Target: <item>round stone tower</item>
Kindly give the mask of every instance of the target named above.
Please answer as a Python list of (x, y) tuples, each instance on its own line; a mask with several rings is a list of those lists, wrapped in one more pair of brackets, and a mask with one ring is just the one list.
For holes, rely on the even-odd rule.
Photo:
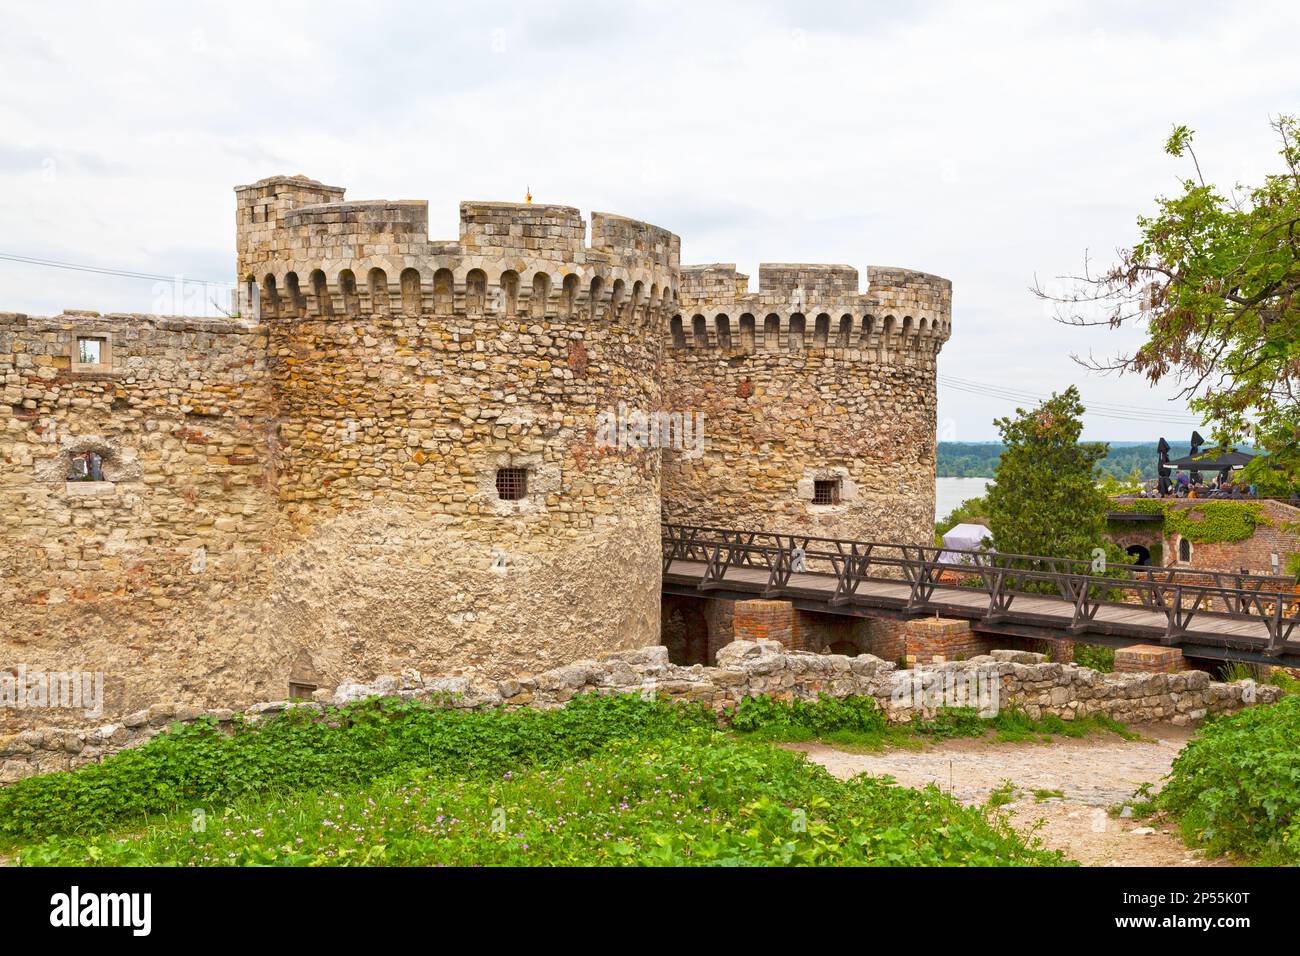
[(761, 264), (758, 293), (748, 292), (748, 278), (729, 264), (682, 267), (680, 308), (670, 319), (665, 356), (666, 402), (676, 411), (704, 414), (704, 453), (665, 455), (664, 518), (670, 522), (908, 543), (933, 541), (937, 354), (950, 333), (951, 283), (943, 278), (903, 269), (869, 266), (867, 291), (860, 294), (857, 269), (843, 265)]
[(425, 201), (344, 202), (342, 190), (298, 177), (276, 177), (238, 188), (238, 270), (243, 308), (266, 325), (277, 422), (273, 481), (281, 518), (270, 582), (270, 625), (300, 636), (315, 671), (333, 677), (474, 665), (499, 676), (658, 641), (660, 476), (658, 451), (603, 442), (599, 423), (623, 409), (660, 407), (662, 339), (678, 293), (679, 239), (665, 230), (623, 217), (592, 213), (590, 246), (580, 212), (562, 205), (462, 202), (458, 240), (430, 241)]

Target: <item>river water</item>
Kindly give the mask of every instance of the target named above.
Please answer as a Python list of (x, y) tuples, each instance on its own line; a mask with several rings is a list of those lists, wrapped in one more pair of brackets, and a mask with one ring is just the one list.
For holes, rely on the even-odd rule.
[(981, 496), (992, 480), (988, 478), (968, 478), (940, 477), (935, 479), (936, 487), (936, 521), (945, 517), (965, 500)]

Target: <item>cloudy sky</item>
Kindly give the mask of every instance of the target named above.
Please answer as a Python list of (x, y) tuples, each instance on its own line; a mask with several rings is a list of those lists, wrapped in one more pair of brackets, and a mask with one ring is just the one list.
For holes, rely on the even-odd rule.
[[(0, 2), (0, 252), (134, 272), (226, 282), (233, 279), (234, 185), (278, 173), (300, 173), (348, 188), (349, 198), (427, 198), (434, 238), (453, 238), (461, 199), (521, 200), (528, 185), (537, 199), (644, 218), (681, 234), (684, 262), (734, 261), (756, 281), (759, 261), (844, 262), (906, 266), (945, 275), (954, 282), (954, 334), (941, 355), (940, 438), (975, 441), (997, 437), (991, 421), (1016, 407), (1009, 399), (980, 393), (987, 384), (1029, 398), (1077, 383), (1096, 411), (1087, 420), (1089, 437), (1138, 440), (1190, 431), (1172, 388), (1090, 375), (1070, 361), (1070, 352), (1115, 352), (1135, 341), (1123, 334), (1057, 326), (1027, 289), (1134, 240), (1135, 218), (1190, 171), (1160, 149), (1173, 123), (1191, 125), (1207, 177), (1224, 184), (1255, 181), (1277, 165), (1270, 115), (1300, 111), (1299, 7), (1286, 3), (953, 2), (925, 4), (641, 2), (407, 3), (31, 4)], [(150, 311), (160, 296), (153, 281), (0, 261), (0, 310), (48, 314), (67, 308)]]

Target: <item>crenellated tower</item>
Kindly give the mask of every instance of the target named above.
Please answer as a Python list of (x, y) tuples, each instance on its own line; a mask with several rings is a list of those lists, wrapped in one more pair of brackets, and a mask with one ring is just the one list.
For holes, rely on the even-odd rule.
[(729, 263), (682, 267), (680, 309), (671, 316), (665, 354), (667, 401), (674, 410), (703, 412), (706, 420), (706, 449), (702, 457), (665, 456), (664, 520), (880, 540), (927, 542), (933, 538), (936, 356), (951, 332), (951, 285), (948, 280), (912, 270), (870, 266), (866, 292), (859, 291), (858, 270), (846, 265), (761, 264), (757, 292), (748, 291), (748, 278)]
[(659, 587), (660, 460), (654, 449), (602, 445), (598, 423), (621, 407), (655, 409), (661, 402), (661, 342), (678, 293), (679, 239), (648, 223), (602, 213), (591, 215), (591, 245), (579, 210), (563, 205), (463, 202), (455, 240), (430, 240), (424, 201), (343, 201), (343, 190), (294, 177), (277, 177), (239, 188), (239, 273), (247, 306), (267, 326), (278, 418), (276, 487), (291, 548), (275, 575), (286, 627), (323, 635), (322, 654), (339, 653), (352, 627), (385, 637), (361, 650), (368, 666), (351, 668), (383, 673), (412, 658), (475, 665), (507, 673), (657, 639)]

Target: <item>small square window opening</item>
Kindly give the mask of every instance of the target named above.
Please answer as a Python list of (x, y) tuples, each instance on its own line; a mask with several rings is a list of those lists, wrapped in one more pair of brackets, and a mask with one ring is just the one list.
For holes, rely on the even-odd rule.
[(527, 481), (528, 473), (526, 468), (509, 467), (498, 469), (496, 475), (496, 489), (501, 500), (516, 501), (526, 498), (527, 494)]
[(100, 482), (104, 480), (102, 469), (102, 458), (99, 454), (92, 452), (85, 452), (73, 456), (70, 460), (69, 472), (66, 481)]
[(812, 503), (816, 505), (831, 505), (839, 503), (840, 497), (840, 487), (841, 483), (839, 479), (828, 479), (824, 480), (815, 480)]
[(101, 364), (103, 360), (103, 352), (104, 340), (97, 338), (78, 338), (77, 342), (78, 364)]

